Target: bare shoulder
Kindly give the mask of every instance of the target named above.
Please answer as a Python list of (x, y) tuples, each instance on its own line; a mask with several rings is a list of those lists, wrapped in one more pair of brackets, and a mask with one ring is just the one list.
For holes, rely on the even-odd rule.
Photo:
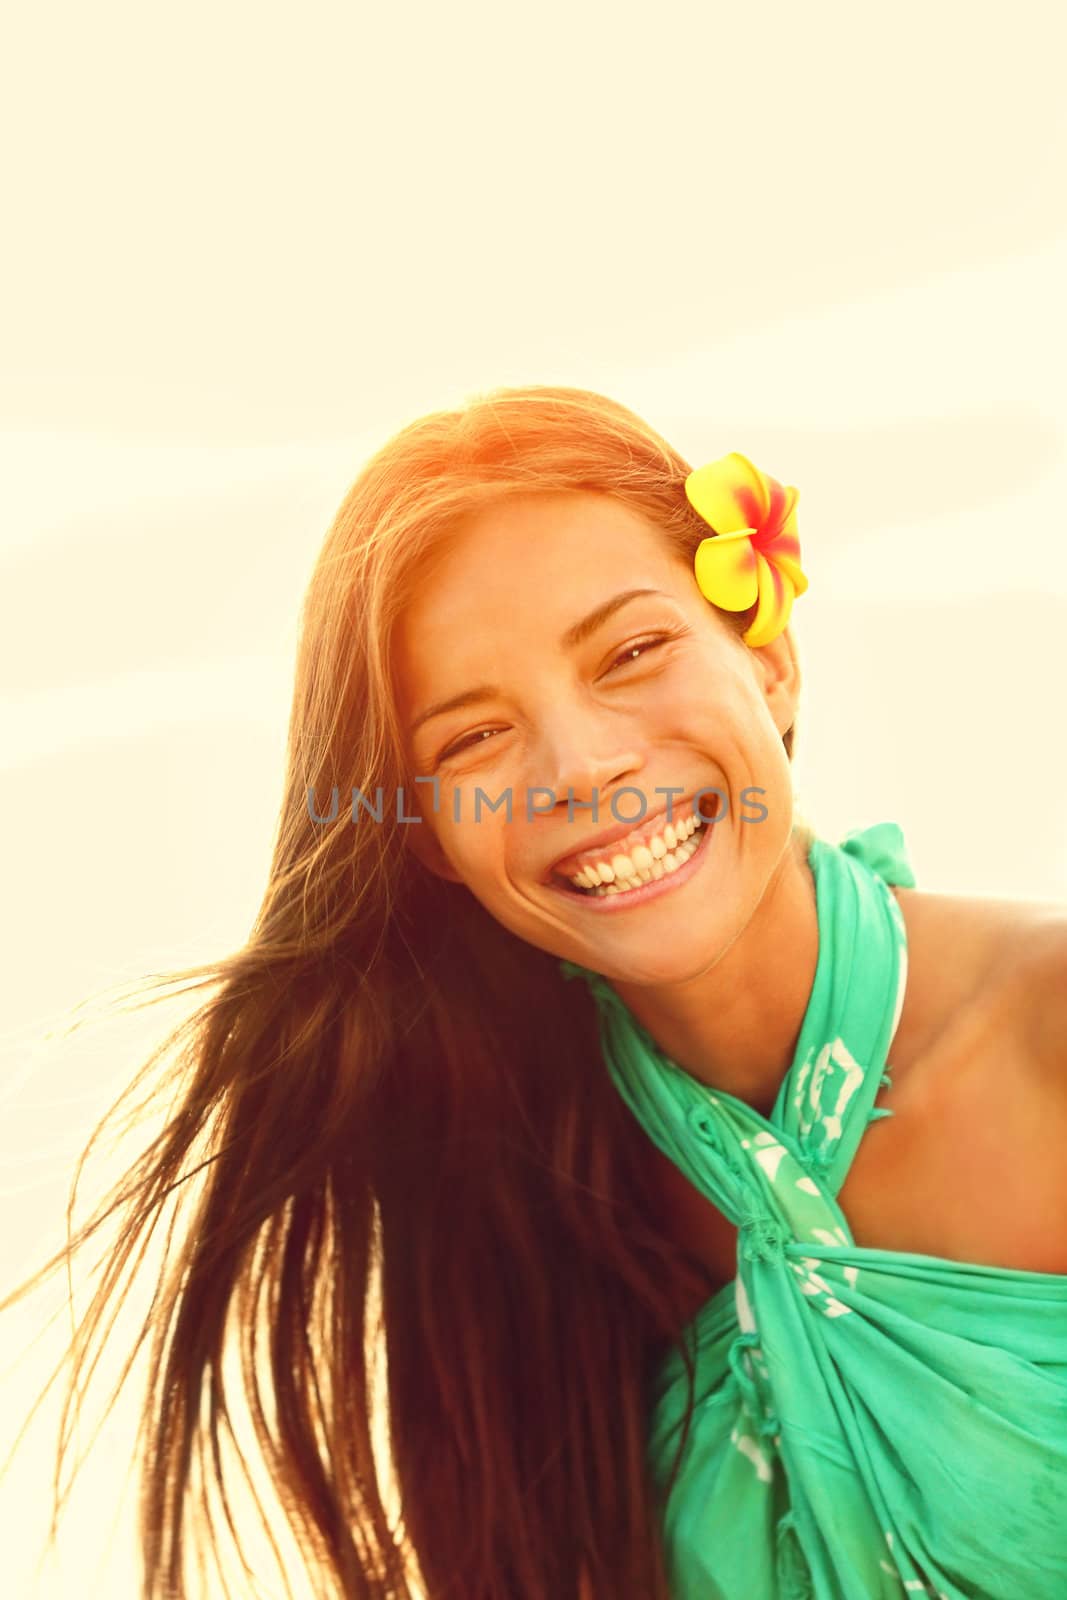
[(1061, 910), (1059, 915), (1036, 921), (1028, 933), (1019, 975), (1018, 1012), (1028, 1055), (1043, 1073), (1052, 1074), (1050, 1082), (1067, 1096), (1067, 911)]
[(1067, 1082), (1067, 905), (1053, 902), (945, 894), (895, 887), (892, 891), (901, 909), (908, 938), (909, 988), (914, 990), (913, 1026), (927, 1041), (963, 1014), (997, 1015), (1019, 1043), (1023, 1056), (1038, 1065), (1060, 1058)]
[(878, 1093), (893, 1116), (874, 1123), (861, 1143), (838, 1197), (859, 1244), (914, 1251), (954, 1260), (1067, 1275), (1067, 1166), (1061, 1157), (1067, 1130), (1067, 908), (1056, 905), (894, 889), (908, 935), (908, 965), (902, 1012), (887, 1058), (893, 1082)]
[(975, 978), (983, 984), (995, 980), (1000, 973), (1013, 980), (1019, 973), (1053, 969), (1067, 942), (1067, 904), (993, 897), (945, 894), (895, 886), (891, 890), (903, 912), (910, 947), (922, 952), (935, 947), (958, 973), (961, 983)]

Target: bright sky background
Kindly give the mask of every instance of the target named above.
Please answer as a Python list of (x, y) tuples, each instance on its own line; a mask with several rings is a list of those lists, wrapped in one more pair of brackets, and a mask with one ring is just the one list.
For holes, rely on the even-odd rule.
[[(1067, 461), (1063, 41), (1048, 3), (1004, 6), (703, 5), (369, 6), (190, 3), (174, 11), (107, 1), (26, 8), (10, 21), (0, 78), (7, 234), (0, 334), (0, 765), (4, 859), (0, 1280), (12, 1285), (59, 1239), (72, 1159), (160, 1030), (159, 1018), (49, 1041), (73, 1005), (110, 984), (241, 944), (260, 901), (278, 799), (298, 605), (325, 528), (367, 453), (414, 416), (501, 383), (562, 382), (603, 390), (643, 413), (696, 464), (737, 448), (799, 491), (799, 533), (811, 587), (793, 614), (807, 688), (796, 761), (800, 803), (825, 837), (890, 817), (902, 823), (921, 888), (1067, 902), (1063, 665), (1067, 607)], [(33, 1581), (49, 1487), (50, 1431), (35, 1428), (0, 1493), (6, 1594), (17, 1600), (134, 1595), (128, 1525), (103, 1555), (130, 1445), (129, 1414), (99, 1458), (53, 1567)], [(13, 1366), (41, 1321), (46, 1297), (0, 1320), (4, 1437), (44, 1376), (43, 1345)]]

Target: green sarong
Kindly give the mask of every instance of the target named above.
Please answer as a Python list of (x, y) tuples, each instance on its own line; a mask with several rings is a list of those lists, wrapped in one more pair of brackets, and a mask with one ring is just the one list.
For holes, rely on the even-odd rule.
[[(1063, 1600), (1067, 1593), (1067, 1277), (857, 1246), (836, 1198), (869, 1121), (892, 1111), (874, 1106), (903, 1003), (907, 966), (905, 923), (887, 884), (915, 885), (901, 830), (887, 821), (846, 835), (838, 846), (815, 837), (808, 858), (815, 878), (819, 940), (817, 968), (794, 1059), (768, 1119), (731, 1094), (710, 1088), (666, 1058), (605, 978), (571, 962), (559, 963), (566, 977), (584, 977), (597, 999), (604, 1056), (619, 1091), (656, 1145), (738, 1229), (737, 1275), (702, 1307), (685, 1332), (696, 1363), (696, 1403), (682, 1465), (665, 1507), (664, 1538), (674, 1600), (896, 1600), (915, 1594), (958, 1600)], [(686, 1404), (686, 1372), (674, 1349), (656, 1374), (650, 1409), (650, 1468), (662, 1489), (674, 1456)], [(1026, 1152), (1005, 1150), (1004, 1160), (1026, 1159)]]

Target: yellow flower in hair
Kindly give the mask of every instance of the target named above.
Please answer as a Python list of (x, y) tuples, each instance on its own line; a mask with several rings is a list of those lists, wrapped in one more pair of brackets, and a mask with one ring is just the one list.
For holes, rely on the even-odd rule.
[(691, 472), (684, 483), (688, 501), (714, 532), (702, 540), (695, 553), (694, 567), (697, 584), (706, 599), (728, 611), (741, 611), (757, 605), (755, 617), (742, 637), (744, 643), (754, 648), (768, 644), (787, 627), (794, 598), (806, 591), (809, 582), (800, 565), (800, 548), (796, 528), (797, 488), (785, 487), (759, 469), (741, 453), (734, 452)]

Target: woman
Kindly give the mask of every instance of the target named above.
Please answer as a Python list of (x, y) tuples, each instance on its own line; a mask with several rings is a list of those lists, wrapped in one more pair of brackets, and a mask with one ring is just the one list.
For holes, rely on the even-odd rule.
[[(84, 1364), (149, 1227), (183, 1194), (194, 1197), (152, 1315), (152, 1383), (145, 1423), (145, 1597), (184, 1596), (190, 1539), (231, 1470), (211, 1452), (237, 1411), (224, 1351), (235, 1341), (259, 1446), (317, 1595), (414, 1596), (413, 1554), (431, 1600), (600, 1600), (1061, 1594), (1067, 1563), (1061, 1496), (1067, 1481), (1067, 1175), (1055, 1152), (1067, 1130), (1062, 911), (919, 892), (894, 823), (877, 824), (830, 845), (796, 819), (790, 770), (800, 685), (790, 606), (806, 587), (795, 530), (795, 495), (738, 454), (696, 470), (630, 410), (582, 389), (506, 389), (408, 426), (363, 468), (330, 529), (306, 599), (281, 823), (266, 895), (246, 948), (191, 976), (214, 987), (175, 1051), (179, 1103), (117, 1200), (124, 1238), (90, 1314)], [(403, 1528), (376, 1444), (386, 1413), (371, 1370), (379, 1311), (387, 1361), (388, 1432)]]

